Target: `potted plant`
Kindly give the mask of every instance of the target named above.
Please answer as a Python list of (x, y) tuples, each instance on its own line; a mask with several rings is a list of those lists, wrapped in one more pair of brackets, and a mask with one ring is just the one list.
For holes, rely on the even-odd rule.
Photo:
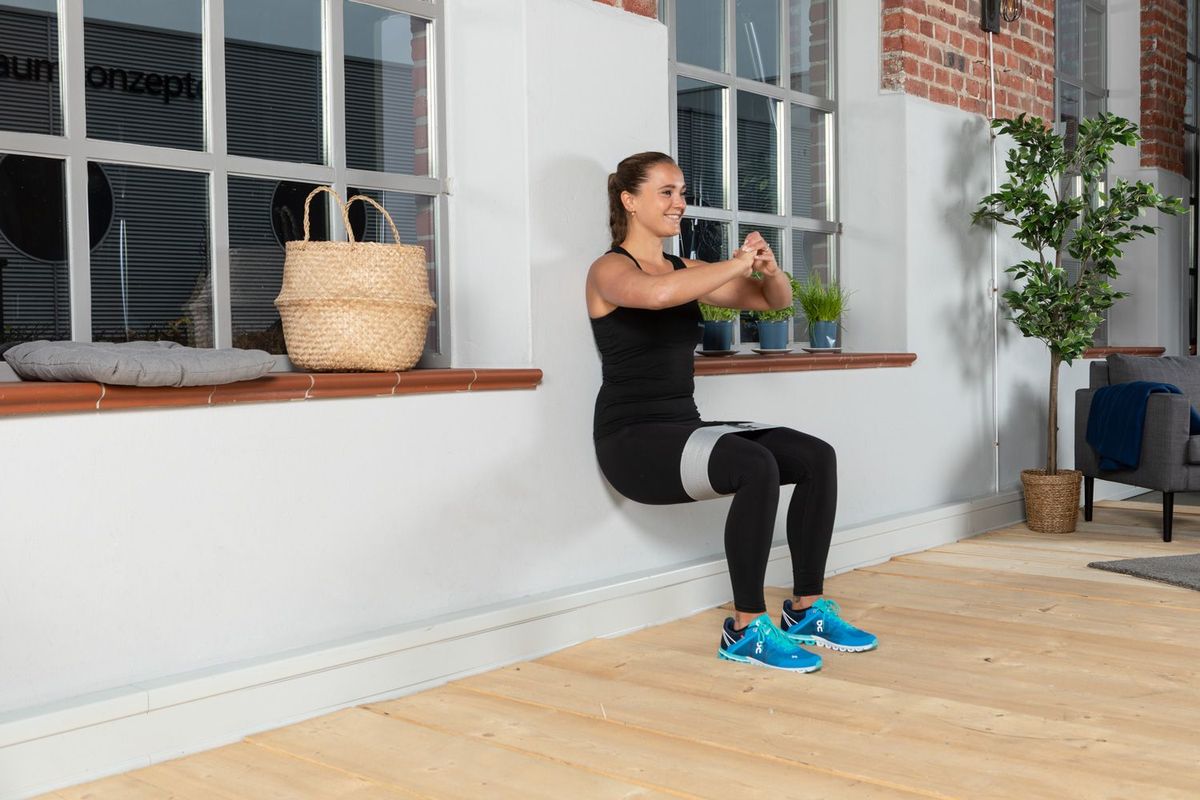
[(795, 298), (808, 320), (810, 349), (838, 349), (840, 345), (838, 332), (840, 320), (847, 307), (850, 293), (837, 284), (824, 284), (816, 273), (812, 273), (806, 282), (797, 285), (794, 289)]
[(703, 337), (701, 348), (702, 352), (717, 353), (727, 353), (732, 351), (733, 345), (734, 324), (740, 313), (738, 309), (726, 308), (699, 303), (704, 324)]
[[(787, 351), (790, 340), (789, 329), (795, 313), (794, 303), (783, 308), (767, 310), (757, 310), (750, 312), (750, 316), (757, 321), (757, 326), (760, 351)], [(788, 274), (792, 289), (794, 301), (798, 285), (792, 276)]]
[[(1184, 212), (1180, 199), (1164, 197), (1150, 184), (1116, 179), (1106, 193), (1099, 188), (1117, 145), (1132, 146), (1140, 139), (1135, 123), (1109, 113), (1080, 122), (1073, 146), (1039, 119), (1022, 114), (1014, 119), (996, 120), (991, 124), (999, 134), (1011, 137), (1015, 144), (1006, 157), (1008, 181), (981, 200), (971, 219), (976, 223), (988, 221), (1013, 227), (1013, 238), (1029, 249), (1031, 256), (1005, 269), (1017, 284), (1002, 295), (1012, 314), (1011, 319), (1024, 336), (1044, 341), (1050, 354), (1046, 468), (1024, 470), (1021, 474), (1029, 528), (1043, 532), (1071, 532), (1076, 528), (1081, 472), (1057, 468), (1059, 365), (1073, 363), (1092, 343), (1095, 330), (1103, 320), (1101, 313), (1126, 294), (1114, 290), (1109, 282), (1119, 275), (1116, 265), (1124, 244), (1156, 231), (1153, 226), (1136, 221), (1151, 208), (1170, 215)], [(1072, 282), (1062, 264), (1065, 256), (1082, 264), (1078, 276)], [(1077, 178), (1081, 181), (1082, 192), (1070, 191)]]

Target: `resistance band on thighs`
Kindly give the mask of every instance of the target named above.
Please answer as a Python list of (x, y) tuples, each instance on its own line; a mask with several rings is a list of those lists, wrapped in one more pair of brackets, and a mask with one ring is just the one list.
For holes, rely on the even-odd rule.
[(680, 476), (685, 493), (694, 500), (702, 500), (720, 497), (722, 493), (714, 489), (709, 478), (708, 465), (713, 451), (719, 439), (728, 434), (749, 431), (771, 429), (779, 426), (748, 422), (742, 423), (715, 425), (697, 428), (689, 437), (684, 446), (680, 462)]

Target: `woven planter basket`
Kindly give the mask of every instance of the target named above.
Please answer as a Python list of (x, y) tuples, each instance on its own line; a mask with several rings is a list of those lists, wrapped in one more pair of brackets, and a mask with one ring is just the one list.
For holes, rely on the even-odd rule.
[(1022, 470), (1021, 479), (1024, 491), (1027, 525), (1032, 531), (1048, 533), (1070, 533), (1076, 529), (1082, 473), (1076, 470), (1058, 470), (1057, 475), (1047, 475), (1044, 469)]
[[(304, 240), (287, 242), (281, 292), (274, 302), (280, 314), (289, 359), (300, 368), (316, 371), (393, 371), (409, 369), (421, 358), (431, 315), (435, 305), (429, 293), (425, 250), (421, 247), (401, 244), (399, 233), (389, 213), (373, 199), (360, 194), (343, 203), (334, 190), (321, 185), (310, 193), (304, 204)], [(313, 197), (320, 192), (329, 192), (338, 203), (349, 242), (310, 241), (309, 207)], [(348, 217), (348, 207), (359, 199), (372, 205), (384, 216), (393, 234), (395, 244), (355, 242)]]

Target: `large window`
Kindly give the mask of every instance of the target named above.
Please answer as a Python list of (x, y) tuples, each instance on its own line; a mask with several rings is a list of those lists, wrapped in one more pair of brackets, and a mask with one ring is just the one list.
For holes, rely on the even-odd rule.
[[(366, 193), (389, 209), (406, 243), (423, 246), (438, 310), (432, 319), (424, 365), (448, 365), (441, 273), (445, 240), (444, 133), (439, 116), (441, 0), (141, 0), (0, 0), (0, 344), (44, 338), (84, 341), (170, 340), (197, 347), (254, 347), (285, 354), (281, 326), (273, 302), (279, 290), (286, 242), (303, 236), (303, 201), (313, 187), (329, 183), (343, 195)], [(390, 242), (391, 232), (364, 203), (352, 206), (351, 227), (358, 240)], [(342, 221), (322, 195), (313, 205), (312, 236), (343, 238)]]
[(1063, 122), (1095, 117), (1106, 109), (1107, 96), (1106, 21), (1106, 0), (1058, 0), (1056, 7), (1056, 100), (1058, 121)]
[[(1107, 33), (1106, 0), (1058, 0), (1055, 14), (1056, 44), (1056, 120), (1068, 131), (1082, 119), (1093, 118), (1107, 110)], [(1104, 320), (1094, 334), (1094, 345), (1099, 346), (1108, 345), (1108, 313), (1103, 312)], [(1076, 279), (1083, 265), (1064, 256), (1063, 266), (1071, 280)]]
[[(825, 0), (664, 0), (671, 41), (671, 71), (674, 84), (674, 151), (690, 189), (689, 208), (680, 239), (681, 256), (711, 261), (726, 259), (749, 232), (758, 229), (774, 250), (781, 267), (802, 281), (813, 273), (828, 281), (836, 280), (836, 214), (833, 147), (836, 104), (833, 82), (835, 3)], [(756, 325), (744, 317), (740, 333), (742, 343), (757, 342)], [(807, 341), (807, 321), (797, 316), (794, 339)]]

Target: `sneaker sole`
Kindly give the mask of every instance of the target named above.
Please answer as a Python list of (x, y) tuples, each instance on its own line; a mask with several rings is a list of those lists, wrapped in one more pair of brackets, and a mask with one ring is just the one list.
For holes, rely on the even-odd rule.
[(822, 647), (839, 652), (845, 652), (849, 653), (860, 652), (866, 652), (877, 648), (878, 644), (877, 641), (868, 645), (854, 646), (836, 644), (830, 641), (820, 637), (810, 636), (799, 636), (791, 634), (787, 634), (793, 641), (799, 644)]
[(821, 669), (822, 664), (818, 663), (812, 666), (791, 668), (792, 667), (782, 667), (773, 665), (747, 657), (728, 654), (723, 651), (719, 650), (717, 655), (719, 659), (728, 660), (739, 663), (744, 663), (784, 671), (800, 673), (809, 673), (817, 671)]

